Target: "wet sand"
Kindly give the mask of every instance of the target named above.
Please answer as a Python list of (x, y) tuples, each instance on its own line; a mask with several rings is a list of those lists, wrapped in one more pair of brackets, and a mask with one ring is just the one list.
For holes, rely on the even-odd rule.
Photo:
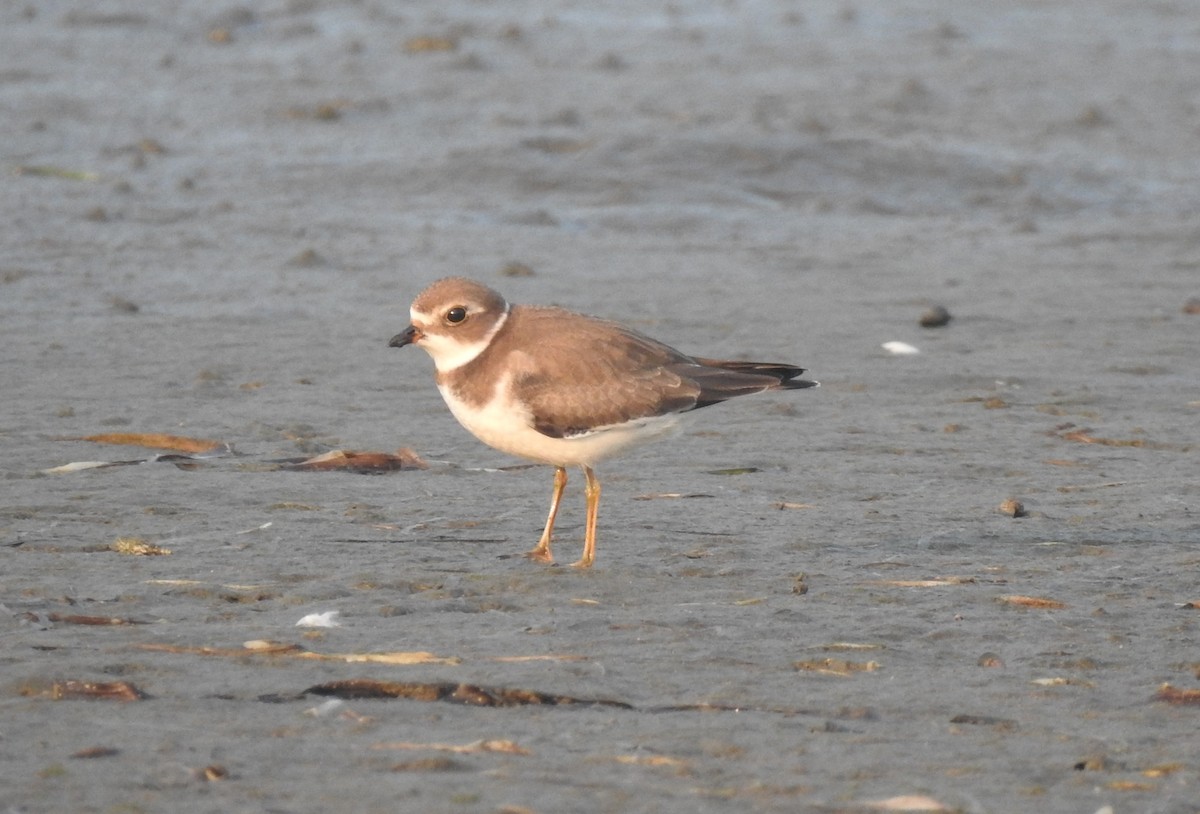
[[(3, 466), (0, 506), (0, 811), (542, 812), (871, 811), (911, 794), (950, 812), (1196, 812), (1200, 791), (1198, 643), (1198, 333), (1200, 179), (1200, 19), (1184, 4), (851, 3), (640, 6), (552, 3), (146, 5), (19, 4), (0, 12)], [(479, 277), (518, 302), (555, 303), (621, 320), (691, 353), (803, 363), (822, 388), (757, 397), (700, 412), (680, 436), (604, 466), (597, 567), (586, 574), (521, 559), (541, 530), (552, 477), (479, 445), (441, 405), (425, 354), (387, 349), (421, 286), (448, 273)], [(522, 690), (589, 703), (489, 706), (407, 698), (335, 700), (304, 690), (349, 679)], [(68, 462), (145, 459), (156, 451), (73, 440), (93, 434), (146, 432), (220, 440), (236, 455), (44, 474)], [(277, 462), (339, 449), (389, 450), (411, 446), (431, 467), (382, 475), (286, 471)], [(582, 539), (582, 478), (573, 477), (555, 551), (572, 562)], [(109, 549), (120, 538), (139, 538), (171, 554), (137, 557)], [(339, 628), (296, 628), (301, 616), (338, 610)], [(108, 681), (145, 699), (80, 698)], [(934, 303), (954, 315), (942, 329), (917, 325)], [(886, 341), (909, 342), (920, 354), (888, 355)], [(254, 640), (300, 649), (243, 653)], [(71, 617), (105, 617), (138, 624), (87, 625)], [(1022, 501), (1024, 517), (999, 511), (1009, 497)]]

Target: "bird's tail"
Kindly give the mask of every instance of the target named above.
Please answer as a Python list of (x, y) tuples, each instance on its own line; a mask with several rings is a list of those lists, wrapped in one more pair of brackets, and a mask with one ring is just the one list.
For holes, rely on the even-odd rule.
[(743, 361), (696, 358), (696, 361), (704, 365), (741, 373), (769, 376), (777, 379), (779, 389), (801, 389), (819, 386), (817, 381), (799, 379), (806, 369), (793, 365), (778, 363), (767, 363)]

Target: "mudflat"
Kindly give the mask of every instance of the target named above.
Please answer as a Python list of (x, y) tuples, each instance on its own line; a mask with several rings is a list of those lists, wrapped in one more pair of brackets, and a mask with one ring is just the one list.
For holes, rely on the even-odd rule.
[[(528, 812), (883, 811), (1195, 813), (1200, 799), (1200, 486), (1196, 475), (1200, 419), (1200, 162), (1200, 20), (1188, 4), (912, 2), (618, 4), (614, 3), (112, 3), (14, 3), (0, 10), (0, 296), (3, 396), (0, 418), (0, 809), (9, 812)], [(748, 398), (700, 412), (680, 435), (604, 465), (597, 566), (587, 572), (525, 561), (544, 520), (552, 475), (479, 445), (445, 411), (424, 354), (387, 348), (421, 287), (451, 273), (478, 278), (516, 302), (552, 303), (622, 321), (694, 355), (801, 363), (822, 388)], [(337, 450), (391, 453), (405, 447), (427, 464), (379, 473), (295, 469), (293, 463)], [(570, 563), (582, 539), (582, 477), (572, 477), (554, 551)], [(918, 324), (934, 305), (952, 317), (939, 328)]]

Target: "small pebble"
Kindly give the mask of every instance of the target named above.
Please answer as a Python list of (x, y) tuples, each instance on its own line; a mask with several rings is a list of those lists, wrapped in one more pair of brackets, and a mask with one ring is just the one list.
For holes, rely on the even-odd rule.
[(978, 658), (978, 666), (988, 668), (1003, 668), (1005, 665), (1003, 659), (998, 655), (992, 652), (986, 652)]
[(1191, 315), (1200, 315), (1200, 297), (1193, 297), (1186, 302), (1182, 309), (1183, 313)]
[(802, 572), (794, 576), (792, 591), (793, 594), (802, 595), (807, 594), (808, 590), (807, 575)]
[(1025, 517), (1027, 513), (1023, 504), (1018, 500), (1014, 498), (1008, 498), (1000, 504), (999, 509), (1002, 513), (1014, 518)]
[(229, 778), (229, 771), (223, 766), (219, 764), (212, 764), (205, 767), (197, 772), (197, 778), (204, 781), (211, 782), (216, 782), (225, 780)]
[(889, 353), (896, 355), (914, 355), (920, 352), (915, 346), (899, 341), (890, 341), (883, 343), (882, 348)]
[(930, 328), (944, 327), (951, 321), (952, 317), (949, 311), (943, 306), (937, 305), (924, 312), (919, 319), (919, 323), (921, 327)]
[(310, 247), (303, 250), (287, 261), (287, 265), (296, 268), (313, 268), (322, 267), (328, 265), (327, 260), (318, 252), (314, 249)]

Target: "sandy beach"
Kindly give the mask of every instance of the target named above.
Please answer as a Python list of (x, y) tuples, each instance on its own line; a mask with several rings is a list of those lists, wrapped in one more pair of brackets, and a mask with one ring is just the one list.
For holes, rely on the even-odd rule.
[[(628, 3), (128, 2), (48, 2), (0, 9), (0, 365), (4, 394), (0, 422), (0, 812), (900, 812), (1200, 813), (1200, 301), (1200, 12), (1185, 2)], [(478, 278), (516, 302), (555, 304), (621, 321), (691, 354), (800, 363), (821, 388), (747, 398), (699, 412), (678, 436), (604, 465), (597, 565), (588, 573), (524, 560), (544, 522), (552, 474), (480, 445), (445, 410), (425, 353), (387, 348), (420, 288), (448, 274)], [(377, 474), (296, 470), (291, 464), (336, 450), (393, 452), (407, 447), (428, 465)], [(583, 534), (582, 476), (572, 475), (554, 549), (563, 564), (576, 559)], [(144, 433), (205, 441), (191, 451), (152, 445)], [(918, 324), (933, 305), (952, 316), (941, 328)]]

